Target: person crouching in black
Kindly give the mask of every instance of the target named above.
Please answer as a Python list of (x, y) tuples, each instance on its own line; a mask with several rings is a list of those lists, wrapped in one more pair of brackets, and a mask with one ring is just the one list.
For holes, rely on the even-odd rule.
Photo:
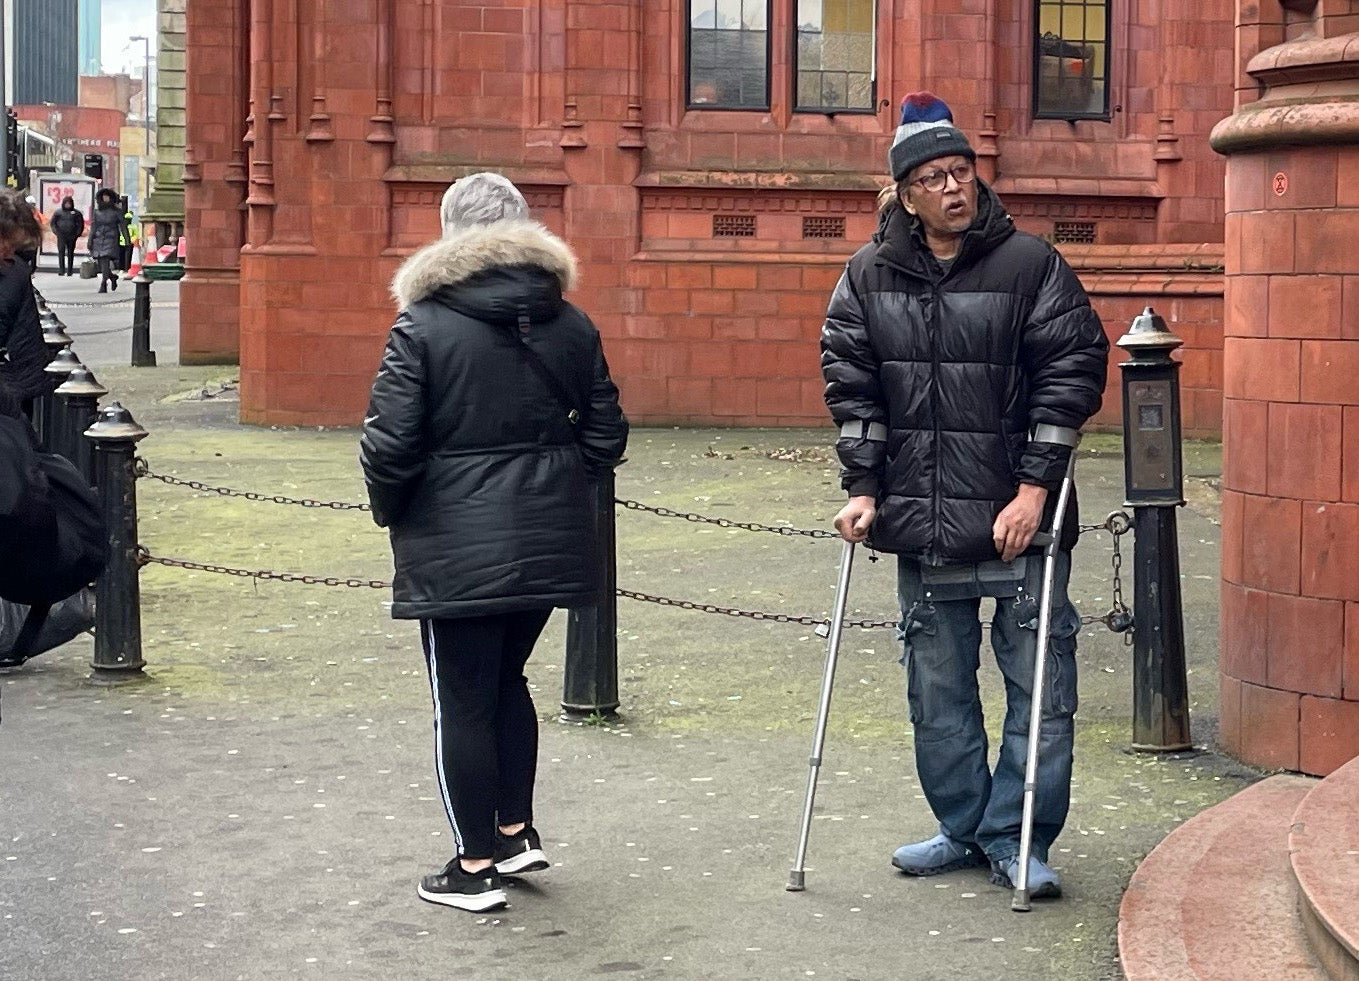
[(412, 256), (392, 285), (400, 309), (375, 381), (361, 439), (361, 460), (376, 524), (389, 528), (395, 563), (393, 617), (419, 620), (434, 702), (437, 773), (457, 852), (441, 871), (421, 879), (417, 894), (426, 901), (478, 912), (508, 905), (501, 877), (549, 867), (532, 820), (538, 724), (523, 668), (553, 608), (588, 605), (598, 593), (598, 542), (593, 519), (591, 482), (609, 474), (623, 456), (628, 430), (597, 331), (588, 317), (561, 295), (575, 283), (576, 259), (567, 245), (528, 217), (528, 206), (515, 186), (500, 175), (484, 173), (461, 178), (445, 195), (442, 208), (443, 239)]

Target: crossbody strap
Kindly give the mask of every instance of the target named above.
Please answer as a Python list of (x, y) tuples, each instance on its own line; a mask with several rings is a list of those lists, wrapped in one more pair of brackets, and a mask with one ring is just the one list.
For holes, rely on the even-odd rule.
[(36, 605), (31, 607), (10, 652), (10, 657), (22, 662), (30, 656), (29, 652), (32, 648), (48, 618), (51, 609), (50, 605)]
[(573, 427), (578, 424), (581, 416), (580, 410), (564, 384), (535, 351), (527, 344), (527, 330), (531, 324), (527, 313), (521, 312), (518, 319), (519, 328), (516, 345), (528, 365), (540, 378), (567, 411), (567, 420)]

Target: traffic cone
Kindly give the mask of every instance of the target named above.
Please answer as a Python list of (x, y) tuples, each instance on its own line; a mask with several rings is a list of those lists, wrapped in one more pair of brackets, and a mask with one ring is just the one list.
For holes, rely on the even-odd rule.
[(177, 246), (177, 261), (181, 264), (185, 262), (187, 253), (186, 237), (181, 235), (178, 239)]
[(131, 280), (141, 275), (142, 271), (141, 249), (140, 245), (134, 245), (131, 262), (128, 269), (125, 274), (124, 279)]
[(157, 250), (153, 248), (148, 247), (145, 252), (143, 258), (143, 265), (148, 266), (155, 265), (158, 260)]

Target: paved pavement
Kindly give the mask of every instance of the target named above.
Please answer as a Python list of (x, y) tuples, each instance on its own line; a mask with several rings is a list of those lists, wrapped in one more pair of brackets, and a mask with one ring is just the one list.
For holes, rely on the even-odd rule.
[[(432, 770), (429, 698), (415, 629), (388, 619), (384, 591), (278, 584), (151, 566), (142, 575), (146, 681), (109, 690), (88, 684), (88, 637), (0, 677), (5, 712), (0, 734), (0, 977), (8, 980), (456, 977), (490, 981), (552, 981), (597, 976), (646, 979), (1103, 979), (1117, 977), (1115, 927), (1120, 896), (1136, 863), (1174, 826), (1259, 776), (1213, 751), (1217, 713), (1218, 447), (1195, 443), (1185, 451), (1191, 501), (1180, 517), (1196, 753), (1171, 758), (1130, 754), (1130, 656), (1120, 639), (1094, 626), (1081, 635), (1081, 698), (1072, 818), (1054, 853), (1068, 896), (1020, 916), (978, 870), (927, 881), (902, 878), (887, 864), (895, 846), (934, 830), (914, 777), (897, 649), (891, 630), (853, 631), (844, 645), (803, 894), (784, 891), (797, 834), (824, 646), (809, 629), (620, 601), (621, 719), (607, 724), (563, 724), (557, 720), (565, 629), (558, 613), (529, 667), (542, 724), (538, 822), (554, 868), (512, 889), (510, 910), (482, 917), (420, 903), (416, 877), (446, 861), (451, 846)], [(353, 432), (240, 427), (229, 392), (205, 399), (231, 368), (131, 368), (93, 343), (78, 346), (152, 434), (140, 447), (154, 471), (247, 490), (339, 501), (363, 500)], [(826, 431), (637, 430), (619, 481), (620, 496), (683, 511), (823, 528), (840, 502)], [(646, 592), (746, 609), (823, 615), (832, 601), (837, 544), (720, 528), (626, 511), (619, 515), (620, 585)], [(376, 579), (391, 574), (385, 536), (359, 513), (268, 505), (141, 481), (141, 540), (156, 554), (251, 567)], [(1087, 521), (1121, 505), (1121, 469), (1116, 440), (1091, 438), (1082, 452), (1081, 495)], [(1103, 613), (1110, 601), (1108, 538), (1086, 536), (1072, 585), (1084, 613)], [(874, 620), (892, 612), (892, 563), (859, 562), (850, 606)], [(69, 329), (92, 333), (114, 309), (70, 308)], [(993, 733), (1000, 713), (998, 672), (981, 672)], [(44, 287), (53, 299), (80, 294), (79, 280)]]
[[(130, 361), (135, 284), (123, 280), (115, 292), (98, 294), (98, 280), (82, 280), (78, 276), (64, 277), (56, 275), (55, 256), (42, 256), (35, 285), (74, 338), (76, 351), (86, 366), (96, 370), (109, 365), (128, 365)], [(152, 349), (156, 352), (158, 364), (170, 365), (178, 362), (179, 285), (176, 281), (150, 283), (152, 298)]]

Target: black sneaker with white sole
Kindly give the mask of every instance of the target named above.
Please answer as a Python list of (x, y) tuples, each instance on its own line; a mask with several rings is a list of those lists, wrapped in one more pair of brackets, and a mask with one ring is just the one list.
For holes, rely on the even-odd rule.
[(515, 835), (508, 836), (501, 834), (497, 829), (494, 853), (495, 868), (501, 875), (515, 875), (549, 869), (549, 863), (542, 849), (539, 834), (531, 827), (526, 827)]
[(475, 873), (464, 871), (459, 859), (455, 857), (439, 873), (423, 876), (417, 888), (418, 895), (426, 901), (473, 912), (483, 912), (508, 906), (508, 901), (498, 872), (494, 866)]

